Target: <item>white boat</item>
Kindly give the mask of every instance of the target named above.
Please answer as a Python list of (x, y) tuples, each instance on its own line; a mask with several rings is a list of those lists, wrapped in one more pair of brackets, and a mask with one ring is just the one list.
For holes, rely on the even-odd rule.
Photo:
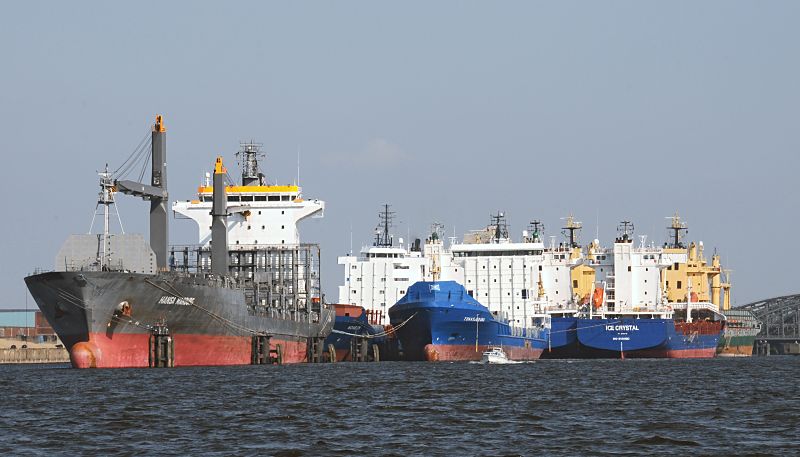
[(509, 360), (503, 349), (500, 347), (490, 347), (489, 350), (483, 353), (481, 363), (502, 364), (519, 363), (514, 361)]

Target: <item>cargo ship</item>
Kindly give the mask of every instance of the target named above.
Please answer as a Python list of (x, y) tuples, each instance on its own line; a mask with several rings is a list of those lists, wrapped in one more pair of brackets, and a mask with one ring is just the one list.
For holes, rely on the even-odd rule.
[[(56, 256), (55, 271), (40, 273), (24, 278), (29, 291), (70, 354), (73, 368), (154, 367), (291, 363), (321, 360), (325, 338), (331, 333), (335, 311), (320, 300), (319, 245), (300, 243), (297, 224), (302, 218), (323, 216), (324, 201), (304, 199), (299, 185), (269, 185), (259, 168), (260, 144), (243, 142), (237, 155), (242, 164), (242, 183), (235, 184), (218, 156), (212, 173), (207, 173), (195, 199), (172, 204), (173, 212), (198, 223), (199, 244), (168, 247), (166, 130), (162, 117), (158, 115), (149, 135), (115, 173), (101, 172), (101, 189), (97, 207), (103, 207), (103, 233), (70, 236)], [(109, 215), (118, 191), (150, 202), (150, 226), (149, 243), (140, 235), (109, 233)], [(150, 183), (122, 179), (132, 169), (141, 164), (143, 177), (150, 156)]]
[(500, 211), (490, 216), (490, 223), (483, 229), (471, 231), (459, 241), (452, 237), (448, 246), (444, 245), (442, 224), (433, 223), (429, 235), (424, 242), (418, 238), (404, 244), (402, 237), (397, 244), (390, 232), (394, 212), (386, 204), (381, 212), (374, 244), (362, 249), (359, 256), (351, 254), (339, 257), (339, 264), (344, 266), (344, 285), (339, 287), (339, 302), (365, 307), (373, 322), (389, 326), (388, 309), (406, 295), (410, 285), (420, 281), (453, 281), (464, 286), (466, 293), (488, 309), (494, 318), (518, 327), (532, 326), (531, 317), (545, 314), (553, 320), (544, 319), (546, 325), (552, 325), (553, 332), (549, 334), (546, 353), (555, 352), (575, 341), (575, 314), (577, 305), (571, 293), (570, 269), (579, 263), (581, 255), (576, 238), (580, 225), (569, 216), (565, 229), (569, 232), (568, 243), (543, 242), (544, 224), (534, 219), (523, 232), (521, 242), (511, 241), (506, 214)]
[(750, 357), (753, 353), (755, 339), (761, 331), (761, 324), (749, 310), (732, 308), (723, 311), (727, 319), (725, 328), (719, 342), (717, 349), (717, 357)]
[(537, 360), (547, 346), (548, 334), (547, 315), (530, 316), (531, 325), (517, 326), (511, 322), (499, 319), (470, 295), (464, 287), (455, 281), (434, 281), (419, 281), (410, 287), (402, 299), (389, 309), (390, 320), (400, 340), (404, 360), (419, 361), (480, 361), (483, 353), (491, 347), (502, 347), (510, 360)]
[[(645, 236), (641, 236), (640, 246), (635, 247), (632, 238), (633, 224), (624, 220), (620, 225), (620, 234), (611, 250), (600, 248), (596, 240), (590, 245), (587, 260), (595, 272), (595, 288), (588, 302), (577, 317), (577, 354), (582, 357), (713, 358), (726, 321), (718, 306), (693, 290), (703, 293), (702, 284), (708, 287), (708, 278), (719, 274), (718, 256), (713, 267), (706, 268), (702, 259), (702, 242), (698, 256), (698, 248), (694, 243), (687, 249), (680, 241), (680, 233), (686, 229), (675, 216), (672, 227), (675, 231), (673, 242), (662, 247), (647, 245)], [(685, 275), (688, 280), (682, 280), (670, 275), (672, 271)]]

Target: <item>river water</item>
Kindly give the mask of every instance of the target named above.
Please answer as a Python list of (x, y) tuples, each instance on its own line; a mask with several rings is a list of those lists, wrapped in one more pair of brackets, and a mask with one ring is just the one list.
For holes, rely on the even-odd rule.
[(750, 359), (542, 361), (526, 364), (489, 366), (465, 363), (410, 363), (398, 362), (216, 368), (76, 370), (63, 366), (0, 366), (0, 452), (4, 455), (224, 455), (337, 456), (372, 455), (387, 456), (642, 455), (800, 455), (800, 357), (763, 357)]

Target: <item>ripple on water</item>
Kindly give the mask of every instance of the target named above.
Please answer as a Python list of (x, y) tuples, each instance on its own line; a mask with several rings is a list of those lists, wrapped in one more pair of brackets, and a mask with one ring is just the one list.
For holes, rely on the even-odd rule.
[(129, 455), (136, 454), (185, 455), (189, 452), (211, 455), (332, 455), (434, 456), (589, 455), (639, 456), (668, 455), (788, 455), (800, 448), (796, 431), (800, 426), (800, 398), (795, 393), (794, 380), (800, 378), (800, 357), (704, 360), (552, 361), (497, 367), (463, 363), (385, 363), (216, 368), (183, 368), (168, 370), (115, 370), (85, 371), (39, 366), (0, 366), (0, 383), (4, 388), (0, 420), (0, 452), (7, 454)]

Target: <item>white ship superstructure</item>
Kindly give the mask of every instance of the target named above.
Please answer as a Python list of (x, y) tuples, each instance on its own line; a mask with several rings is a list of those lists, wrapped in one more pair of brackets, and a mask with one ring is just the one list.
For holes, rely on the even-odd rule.
[(487, 229), (469, 233), (461, 243), (451, 242), (447, 248), (442, 240), (442, 227), (436, 224), (422, 247), (417, 240), (414, 246), (393, 246), (385, 221), (391, 218), (388, 208), (381, 213), (382, 227), (373, 246), (362, 249), (359, 258), (351, 255), (339, 257), (338, 262), (345, 267), (344, 285), (339, 287), (339, 302), (362, 306), (366, 309), (376, 324), (388, 324), (387, 310), (403, 297), (408, 287), (418, 281), (452, 280), (462, 284), (470, 295), (486, 306), (497, 317), (519, 327), (528, 327), (547, 312), (574, 313), (577, 307), (572, 295), (570, 271), (580, 260), (579, 250), (552, 242), (548, 248), (541, 242), (539, 225), (529, 232), (523, 232), (523, 242), (513, 242), (509, 237), (502, 213), (493, 217), (493, 222)]
[[(570, 279), (570, 270), (576, 262), (567, 246), (555, 244), (554, 240), (548, 248), (541, 241), (540, 225), (537, 221), (532, 232), (523, 231), (523, 242), (513, 242), (509, 237), (503, 214), (498, 212), (487, 231), (494, 234), (490, 237), (472, 234), (465, 237), (465, 243), (453, 244), (450, 249), (454, 272), (459, 266), (462, 273), (450, 278), (461, 282), (470, 294), (489, 309), (495, 315), (516, 325), (530, 326), (531, 320), (555, 309), (563, 310), (574, 309)], [(480, 241), (475, 244), (468, 241)]]
[(646, 237), (642, 235), (639, 247), (635, 247), (631, 236), (632, 224), (623, 220), (621, 236), (616, 239), (612, 250), (601, 249), (594, 242), (590, 249), (590, 264), (594, 267), (596, 282), (603, 289), (605, 298), (603, 306), (596, 310), (600, 313), (618, 313), (622, 314), (643, 313), (661, 313), (666, 311), (663, 291), (661, 270), (670, 264), (663, 255), (661, 248), (646, 244)]
[[(302, 220), (309, 217), (323, 217), (325, 202), (317, 199), (309, 200), (304, 199), (300, 185), (274, 185), (268, 184), (264, 175), (258, 169), (257, 157), (263, 155), (260, 151), (260, 145), (253, 143), (243, 143), (239, 155), (242, 161), (242, 185), (236, 185), (229, 175), (226, 183), (228, 247), (232, 251), (251, 251), (258, 247), (275, 246), (289, 247), (299, 245), (300, 239), (297, 224)], [(172, 206), (173, 211), (195, 221), (198, 226), (198, 240), (202, 250), (199, 261), (201, 269), (210, 267), (211, 255), (210, 250), (212, 231), (212, 198), (213, 188), (210, 182), (210, 174), (206, 174), (204, 185), (198, 188), (197, 199), (174, 202)], [(250, 259), (250, 263), (266, 262), (264, 258)], [(238, 258), (232, 255), (231, 262), (237, 262)]]
[(408, 287), (416, 282), (425, 279), (430, 272), (430, 259), (423, 257), (419, 244), (403, 246), (402, 238), (399, 246), (394, 245), (393, 237), (389, 233), (393, 213), (389, 211), (389, 205), (385, 205), (384, 210), (380, 214), (381, 222), (376, 231), (376, 240), (372, 246), (362, 248), (359, 256), (348, 255), (338, 257), (338, 264), (344, 266), (344, 285), (339, 286), (339, 294), (338, 303), (355, 305), (364, 307), (368, 314), (371, 323), (377, 325), (389, 325), (388, 309), (404, 296)]

